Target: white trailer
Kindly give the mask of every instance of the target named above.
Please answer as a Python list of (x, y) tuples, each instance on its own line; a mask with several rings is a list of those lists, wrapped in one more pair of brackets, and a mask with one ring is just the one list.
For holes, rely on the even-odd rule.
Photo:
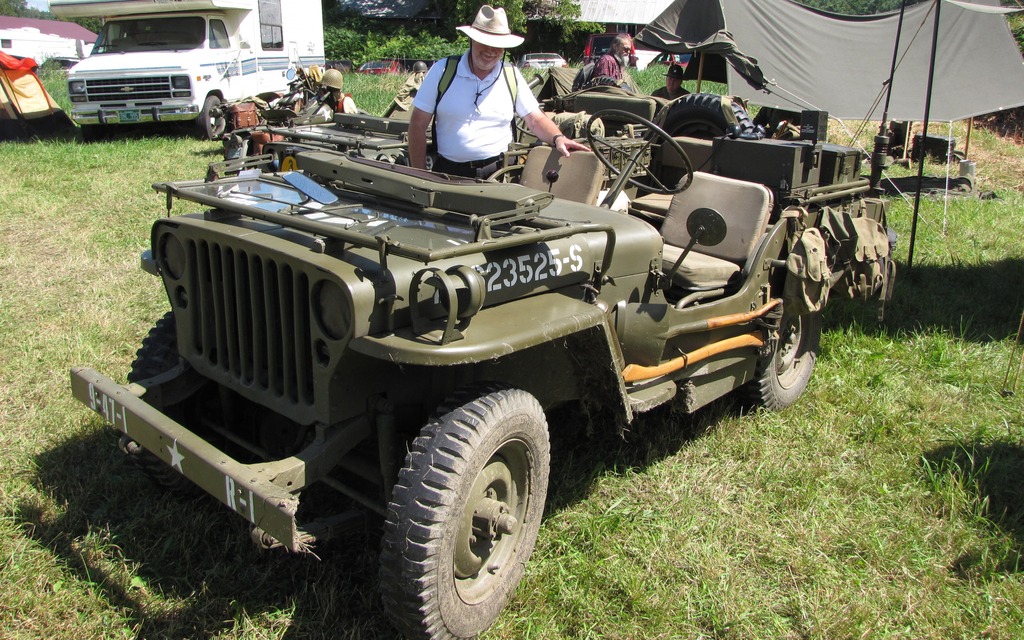
[(224, 132), (225, 120), (218, 109), (221, 103), (269, 91), (284, 91), (287, 86), (287, 70), (324, 62), (321, 0), (71, 0), (50, 0), (50, 11), (63, 18), (103, 17), (104, 25), (90, 55), (68, 73), (68, 91), (72, 106), (72, 118), (82, 127), (84, 139), (98, 138), (110, 125), (195, 119), (202, 134), (212, 139)]

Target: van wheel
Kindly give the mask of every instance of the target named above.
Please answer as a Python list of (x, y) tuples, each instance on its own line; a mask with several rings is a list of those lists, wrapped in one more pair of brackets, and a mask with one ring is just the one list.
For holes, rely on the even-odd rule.
[(226, 129), (226, 119), (221, 107), (221, 100), (215, 95), (210, 95), (206, 99), (197, 122), (201, 136), (205, 136), (205, 139), (213, 140), (218, 139), (222, 136)]
[(411, 445), (388, 507), (380, 560), (380, 586), (385, 607), (400, 630), (411, 638), (470, 638), (492, 625), (522, 577), (525, 564), (534, 547), (542, 517), (548, 481), (550, 453), (546, 419), (536, 398), (521, 390), (492, 385), (444, 407), (445, 414), (430, 420)]
[(754, 378), (741, 388), (743, 396), (752, 404), (771, 410), (781, 409), (796, 402), (808, 386), (815, 364), (820, 342), (821, 324), (820, 311), (797, 316), (785, 314), (781, 318), (778, 338), (770, 352), (758, 362)]

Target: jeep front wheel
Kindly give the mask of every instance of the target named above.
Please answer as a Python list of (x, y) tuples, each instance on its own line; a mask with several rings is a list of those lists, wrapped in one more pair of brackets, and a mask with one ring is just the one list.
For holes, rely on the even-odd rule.
[(814, 368), (819, 347), (821, 328), (820, 311), (797, 316), (786, 314), (781, 318), (778, 336), (770, 353), (759, 361), (754, 378), (743, 389), (745, 397), (752, 403), (770, 409), (780, 409), (796, 402), (808, 385)]
[(521, 390), (492, 386), (427, 423), (412, 443), (388, 507), (380, 564), (380, 585), (385, 606), (397, 626), (410, 638), (468, 638), (478, 635), (493, 623), (520, 580), (539, 531), (549, 476), (549, 445), (546, 420), (542, 408), (533, 396)]
[[(177, 346), (176, 319), (173, 312), (168, 312), (153, 326), (138, 351), (127, 378), (130, 383), (140, 382), (166, 372), (179, 364), (179, 354)], [(164, 489), (189, 495), (199, 495), (198, 488), (183, 475), (129, 438), (126, 434), (119, 440), (119, 447), (151, 480)], [(166, 406), (159, 404), (154, 406), (173, 419), (181, 420), (183, 415), (182, 406)]]

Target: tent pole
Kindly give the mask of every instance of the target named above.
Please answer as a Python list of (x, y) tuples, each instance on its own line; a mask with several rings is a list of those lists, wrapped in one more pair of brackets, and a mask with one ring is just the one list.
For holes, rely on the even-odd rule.
[(973, 115), (968, 121), (968, 126), (964, 150), (964, 158), (969, 160), (969, 150), (970, 144), (974, 121)]
[(703, 76), (705, 55), (704, 52), (701, 52), (699, 61), (698, 70), (698, 75), (696, 87), (696, 93), (701, 93), (701, 85)]
[(889, 163), (888, 152), (890, 141), (887, 130), (888, 114), (898, 56), (899, 47), (907, 0), (902, 0), (889, 77), (887, 83), (885, 103), (878, 134), (875, 138), (871, 162), (870, 184), (872, 189), (877, 188), (882, 172)]
[(908, 271), (912, 269), (917, 225), (918, 221), (925, 159), (927, 155), (925, 151), (925, 143), (928, 133), (935, 67), (940, 16), (941, 0), (935, 0), (935, 10), (933, 38), (925, 103), (921, 150), (919, 160), (918, 176), (913, 215), (907, 267)]

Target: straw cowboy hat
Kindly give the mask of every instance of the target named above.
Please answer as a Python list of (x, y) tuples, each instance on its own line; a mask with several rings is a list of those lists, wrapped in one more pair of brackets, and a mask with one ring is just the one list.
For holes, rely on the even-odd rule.
[(486, 46), (504, 49), (516, 47), (524, 42), (524, 37), (512, 34), (509, 28), (506, 14), (504, 8), (494, 8), (489, 5), (483, 5), (479, 10), (472, 25), (457, 27), (457, 30), (463, 33), (473, 40)]

